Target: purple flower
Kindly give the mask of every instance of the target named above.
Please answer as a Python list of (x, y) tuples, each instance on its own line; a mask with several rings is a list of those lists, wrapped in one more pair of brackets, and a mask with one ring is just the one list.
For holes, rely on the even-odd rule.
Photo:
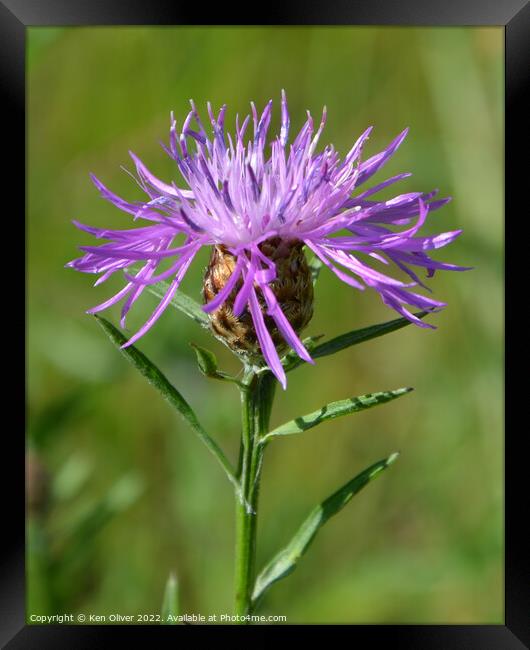
[[(101, 284), (115, 272), (123, 270), (127, 282), (123, 289), (106, 301), (88, 311), (95, 314), (125, 298), (121, 313), (122, 328), (127, 314), (146, 286), (167, 279), (171, 280), (165, 296), (142, 327), (124, 346), (131, 345), (150, 329), (168, 305), (195, 256), (203, 246), (220, 246), (236, 260), (228, 281), (202, 309), (212, 314), (232, 297), (231, 308), (235, 317), (247, 314), (253, 324), (259, 347), (270, 369), (285, 388), (286, 378), (267, 323), (273, 323), (285, 341), (306, 361), (313, 362), (270, 287), (277, 277), (277, 264), (264, 251), (264, 242), (297, 242), (306, 246), (341, 280), (361, 291), (368, 285), (379, 293), (383, 302), (420, 327), (433, 327), (415, 317), (407, 307), (433, 311), (446, 305), (410, 290), (417, 285), (428, 289), (411, 267), (423, 267), (430, 278), (437, 269), (461, 270), (465, 268), (432, 260), (425, 251), (449, 245), (462, 231), (458, 230), (431, 236), (418, 235), (429, 212), (449, 202), (449, 198), (433, 200), (437, 192), (400, 194), (389, 200), (372, 200), (378, 191), (411, 175), (404, 172), (363, 191), (358, 189), (384, 165), (407, 136), (404, 130), (381, 152), (363, 161), (361, 153), (372, 129), (368, 127), (341, 161), (332, 144), (317, 153), (316, 148), (326, 121), (326, 108), (316, 133), (311, 114), (292, 143), (288, 145), (290, 120), (285, 95), (282, 91), (280, 133), (267, 148), (266, 142), (272, 111), (272, 99), (259, 116), (252, 102), (252, 114), (241, 123), (237, 117), (234, 136), (224, 131), (226, 105), (216, 117), (208, 103), (210, 137), (193, 104), (179, 132), (172, 115), (169, 148), (163, 147), (177, 165), (183, 180), (168, 184), (156, 178), (132, 152), (139, 183), (149, 198), (144, 202), (129, 202), (117, 196), (92, 175), (93, 181), (103, 197), (148, 225), (128, 230), (105, 230), (74, 223), (79, 228), (110, 243), (80, 247), (85, 254), (67, 265), (81, 272), (102, 274), (95, 284)], [(398, 280), (373, 267), (379, 263), (400, 269), (408, 276), (407, 281)], [(143, 265), (133, 276), (127, 270), (138, 261)], [(162, 272), (156, 270), (168, 258), (171, 266)], [(253, 122), (253, 136), (245, 138), (251, 118)]]

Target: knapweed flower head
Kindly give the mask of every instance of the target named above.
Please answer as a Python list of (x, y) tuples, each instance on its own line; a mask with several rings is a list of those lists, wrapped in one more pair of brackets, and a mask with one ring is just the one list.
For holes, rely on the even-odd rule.
[[(127, 283), (117, 294), (88, 312), (97, 313), (124, 299), (120, 322), (124, 328), (126, 315), (147, 286), (166, 280), (171, 281), (163, 298), (142, 327), (123, 346), (131, 345), (149, 330), (170, 303), (197, 252), (203, 247), (212, 247), (203, 292), (214, 333), (225, 338), (234, 350), (254, 356), (261, 355), (285, 389), (286, 379), (278, 351), (287, 343), (304, 361), (313, 362), (298, 335), (312, 317), (313, 289), (304, 249), (308, 249), (341, 280), (359, 291), (369, 287), (378, 292), (384, 303), (420, 327), (433, 327), (415, 316), (409, 308), (431, 311), (446, 305), (412, 290), (416, 286), (428, 289), (412, 267), (424, 268), (428, 278), (438, 269), (465, 270), (461, 267), (433, 260), (425, 252), (448, 245), (462, 232), (458, 230), (427, 237), (418, 235), (429, 212), (449, 202), (449, 198), (433, 200), (437, 192), (400, 194), (389, 200), (375, 200), (375, 193), (411, 175), (403, 172), (367, 189), (361, 188), (386, 163), (404, 140), (408, 130), (404, 130), (382, 151), (364, 160), (361, 153), (373, 127), (365, 130), (342, 160), (331, 144), (316, 152), (326, 120), (326, 108), (317, 130), (310, 114), (294, 140), (289, 142), (290, 120), (286, 97), (282, 91), (280, 133), (267, 145), (272, 109), (271, 99), (260, 116), (252, 102), (252, 115), (240, 122), (236, 116), (234, 135), (225, 132), (225, 105), (216, 116), (208, 103), (209, 127), (204, 126), (193, 102), (179, 132), (172, 114), (168, 154), (175, 161), (181, 180), (167, 183), (154, 176), (133, 152), (138, 182), (148, 197), (144, 202), (128, 202), (110, 191), (96, 177), (91, 178), (104, 198), (147, 225), (125, 230), (104, 230), (74, 222), (80, 229), (109, 242), (98, 246), (82, 246), (83, 256), (67, 264), (80, 272), (101, 274), (96, 285), (123, 270)], [(379, 263), (404, 272), (405, 281), (374, 267)], [(170, 267), (160, 272), (160, 264), (169, 259)], [(248, 137), (250, 120), (253, 124), (252, 136)], [(141, 269), (130, 270), (140, 262)]]

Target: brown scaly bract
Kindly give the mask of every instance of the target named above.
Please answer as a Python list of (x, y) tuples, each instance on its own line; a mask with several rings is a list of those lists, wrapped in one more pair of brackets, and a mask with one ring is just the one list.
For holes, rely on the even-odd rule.
[[(303, 249), (303, 243), (298, 241), (287, 242), (276, 236), (260, 244), (260, 250), (276, 264), (277, 277), (270, 286), (286, 317), (298, 335), (307, 325), (313, 314), (313, 286), (311, 274)], [(217, 335), (225, 339), (231, 349), (254, 356), (261, 356), (260, 350), (251, 316), (247, 309), (237, 319), (232, 310), (235, 298), (243, 283), (240, 279), (225, 303), (210, 315), (211, 327)], [(223, 245), (215, 245), (213, 249), (204, 277), (203, 294), (205, 302), (211, 301), (226, 284), (233, 272), (237, 259)], [(266, 305), (259, 287), (256, 287), (260, 306), (265, 318), (265, 321), (279, 354), (287, 351), (288, 347), (271, 317), (267, 315)]]

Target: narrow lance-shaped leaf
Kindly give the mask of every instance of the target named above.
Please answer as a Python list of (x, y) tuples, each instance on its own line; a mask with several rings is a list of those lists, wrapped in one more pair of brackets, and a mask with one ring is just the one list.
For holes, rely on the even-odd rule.
[[(315, 347), (311, 352), (312, 358), (316, 358), (330, 355), (349, 347), (398, 330), (411, 324), (411, 321), (405, 318), (399, 318), (393, 320), (349, 332), (338, 336)], [(306, 362), (298, 357), (293, 356), (285, 366), (286, 372), (291, 370)], [(415, 314), (416, 317), (421, 318), (425, 317), (430, 312), (420, 312)]]
[(178, 624), (178, 618), (180, 613), (179, 604), (178, 582), (175, 574), (171, 572), (166, 583), (161, 614), (162, 624), (171, 625)]
[(120, 351), (146, 378), (181, 415), (188, 423), (210, 451), (220, 463), (229, 479), (234, 485), (240, 495), (240, 487), (230, 463), (219, 446), (202, 427), (195, 413), (191, 407), (179, 392), (168, 380), (162, 372), (141, 352), (133, 346), (126, 348), (120, 347), (126, 342), (126, 338), (107, 320), (99, 316), (95, 316), (98, 322), (114, 344), (118, 347)]
[(394, 453), (389, 457), (376, 463), (358, 475), (315, 508), (304, 522), (286, 547), (277, 554), (262, 571), (256, 580), (252, 598), (254, 607), (264, 594), (274, 583), (290, 574), (296, 567), (299, 560), (306, 552), (320, 528), (334, 515), (344, 508), (351, 498), (397, 459), (399, 453)]
[(301, 433), (316, 426), (321, 423), (326, 421), (371, 408), (378, 405), (388, 402), (408, 393), (414, 389), (408, 387), (389, 391), (372, 393), (330, 403), (307, 415), (296, 418), (284, 424), (265, 435), (261, 440), (261, 444), (265, 444), (271, 439), (278, 436), (286, 436)]

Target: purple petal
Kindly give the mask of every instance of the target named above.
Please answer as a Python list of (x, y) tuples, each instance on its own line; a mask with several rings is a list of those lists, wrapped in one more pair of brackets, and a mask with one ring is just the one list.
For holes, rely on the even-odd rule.
[(325, 255), (329, 251), (318, 246), (309, 240), (305, 240), (306, 244), (325, 265), (329, 268), (342, 280), (351, 286), (360, 290), (364, 290), (365, 287), (353, 278), (334, 266)]
[(93, 183), (100, 192), (102, 197), (114, 204), (115, 206), (124, 211), (133, 214), (137, 213), (138, 207), (136, 204), (128, 202), (123, 199), (109, 190), (94, 174), (90, 174), (90, 177)]
[(186, 263), (182, 266), (160, 303), (145, 323), (136, 334), (129, 339), (125, 344), (120, 347), (124, 348), (129, 347), (146, 333), (159, 318), (169, 304), (182, 280), (194, 256), (190, 256)]
[(289, 129), (290, 125), (290, 120), (288, 111), (287, 100), (285, 90), (282, 89), (281, 110), (281, 119), (280, 142), (281, 146), (284, 148), (288, 140)]
[[(122, 328), (126, 328), (126, 317), (130, 309), (143, 292), (145, 286), (141, 285), (138, 285), (138, 280), (143, 279), (149, 279), (156, 268), (156, 264), (152, 262), (148, 262), (131, 280), (133, 284), (136, 283), (135, 289), (130, 294), (123, 306), (121, 312), (120, 324)], [(128, 274), (124, 275), (129, 278)]]
[(130, 291), (132, 287), (132, 283), (128, 283), (123, 289), (114, 296), (109, 299), (103, 303), (89, 309), (86, 313), (91, 314), (97, 313), (104, 310), (118, 302)]
[(255, 264), (252, 260), (248, 265), (247, 269), (243, 270), (244, 278), (242, 286), (235, 299), (233, 307), (233, 312), (236, 317), (238, 317), (242, 314), (249, 299), (252, 290), (256, 268)]
[(341, 165), (341, 168), (345, 166), (354, 162), (359, 156), (363, 146), (366, 141), (369, 137), (373, 129), (373, 126), (370, 126), (364, 131), (354, 144), (346, 156), (343, 165)]
[(395, 152), (408, 134), (409, 129), (407, 128), (398, 135), (388, 146), (384, 151), (373, 156), (365, 162), (361, 164), (359, 175), (357, 181), (357, 185), (361, 185), (369, 178), (378, 171)]
[(260, 285), (268, 307), (268, 314), (272, 316), (279, 330), (289, 345), (296, 351), (300, 358), (309, 363), (314, 364), (313, 360), (292, 327), (282, 311), (274, 294), (270, 287), (265, 284)]
[[(164, 194), (168, 194), (177, 198), (178, 194), (172, 185), (165, 183), (152, 174), (138, 157), (131, 151), (128, 151), (135, 165), (139, 175), (146, 180), (156, 189)], [(180, 193), (187, 198), (193, 198), (193, 192), (186, 190), (180, 190)]]
[(402, 173), (392, 177), (365, 191), (361, 194), (354, 198), (356, 199), (362, 199), (375, 193), (394, 183), (399, 181), (412, 175), (411, 173)]
[(253, 287), (249, 296), (249, 307), (262, 353), (269, 367), (280, 383), (285, 391), (287, 382), (285, 372), (283, 368), (274, 344), (265, 324), (264, 318)]
[(241, 274), (242, 269), (244, 265), (244, 257), (239, 257), (232, 273), (222, 290), (210, 301), (201, 308), (207, 313), (214, 311), (222, 304), (223, 304), (230, 294), (235, 286)]
[(173, 256), (181, 252), (187, 247), (180, 247), (158, 251), (154, 250), (148, 251), (144, 251), (134, 250), (125, 246), (121, 248), (111, 247), (106, 248), (107, 244), (102, 246), (82, 246), (78, 248), (83, 251), (96, 254), (110, 258), (117, 258), (126, 261), (137, 260), (160, 259)]

